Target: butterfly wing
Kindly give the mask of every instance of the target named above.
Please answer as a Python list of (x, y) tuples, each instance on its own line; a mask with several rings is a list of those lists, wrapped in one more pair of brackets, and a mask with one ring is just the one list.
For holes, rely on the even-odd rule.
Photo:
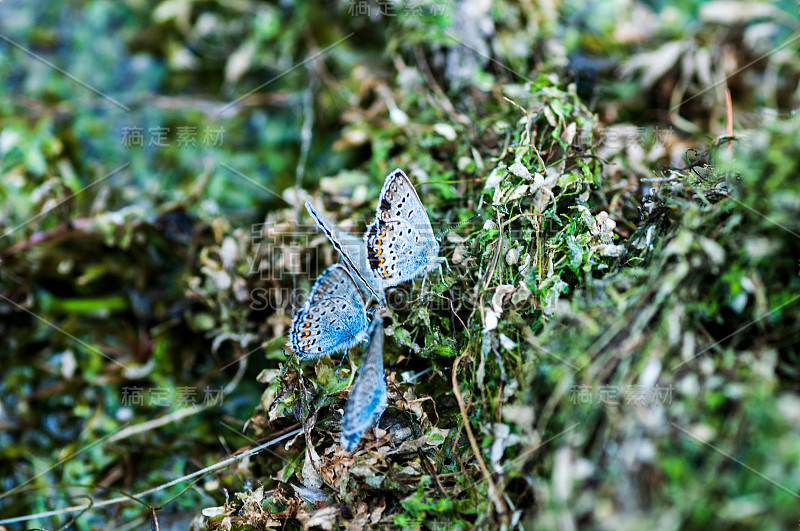
[(345, 450), (349, 452), (356, 448), (364, 432), (376, 423), (387, 406), (388, 402), (386, 382), (383, 367), (383, 344), (384, 334), (382, 317), (376, 315), (370, 325), (368, 332), (369, 339), (364, 360), (354, 384), (345, 407), (340, 443)]
[(402, 220), (384, 219), (378, 219), (367, 228), (365, 238), (367, 246), (369, 263), (374, 275), (387, 287), (393, 286), (416, 277), (420, 268), (420, 263), (426, 258), (414, 244), (419, 241), (419, 232), (408, 223)]
[(380, 195), (376, 213), (376, 219), (387, 218), (406, 221), (417, 230), (421, 238), (435, 240), (429, 217), (411, 181), (403, 171), (399, 168), (389, 174), (386, 178)]
[(379, 198), (375, 222), (369, 226), (365, 238), (368, 262), (374, 274), (380, 281), (384, 287), (389, 287), (414, 278), (437, 267), (441, 261), (438, 257), (439, 245), (435, 238), (428, 216), (411, 182), (402, 170), (397, 169), (387, 176)]
[(364, 304), (354, 280), (345, 267), (340, 264), (335, 264), (327, 269), (320, 275), (303, 304), (294, 315), (290, 329), (288, 344), (301, 360), (316, 359), (348, 348), (366, 339), (367, 318)]
[(385, 295), (372, 272), (368, 261), (366, 248), (363, 240), (341, 229), (316, 210), (310, 202), (306, 202), (305, 206), (319, 228), (326, 236), (339, 254), (343, 262), (353, 275), (364, 296), (375, 298), (378, 302), (385, 303)]

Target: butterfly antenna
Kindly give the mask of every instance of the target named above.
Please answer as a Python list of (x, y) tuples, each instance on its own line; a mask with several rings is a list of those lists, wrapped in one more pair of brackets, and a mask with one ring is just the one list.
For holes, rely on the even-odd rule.
[(475, 219), (480, 217), (480, 214), (476, 214), (470, 218), (451, 227), (447, 229), (435, 236), (435, 239), (440, 242), (445, 234), (462, 226), (474, 220)]

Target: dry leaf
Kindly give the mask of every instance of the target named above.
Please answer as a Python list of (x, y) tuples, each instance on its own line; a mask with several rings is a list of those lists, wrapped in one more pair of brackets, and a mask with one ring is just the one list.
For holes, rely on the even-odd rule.
[(297, 518), (300, 522), (303, 530), (308, 530), (317, 527), (327, 531), (332, 531), (340, 514), (340, 509), (336, 506), (329, 506), (313, 512), (301, 512), (297, 514)]

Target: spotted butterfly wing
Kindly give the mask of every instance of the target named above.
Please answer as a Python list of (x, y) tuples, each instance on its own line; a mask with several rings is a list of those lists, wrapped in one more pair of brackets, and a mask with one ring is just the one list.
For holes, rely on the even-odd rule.
[(368, 324), (364, 304), (355, 281), (345, 267), (340, 264), (334, 264), (325, 270), (319, 277), (313, 286), (307, 298), (294, 315), (290, 329), (288, 344), (300, 360), (315, 359), (347, 349), (367, 339), (366, 329)]
[(340, 255), (344, 264), (348, 267), (362, 292), (367, 297), (372, 297), (379, 302), (385, 302), (385, 293), (372, 273), (367, 257), (367, 251), (363, 240), (341, 229), (317, 211), (310, 202), (305, 202), (306, 208), (320, 229), (326, 236)]
[(376, 314), (369, 327), (368, 333), (369, 339), (363, 364), (360, 368), (356, 379), (345, 407), (340, 443), (345, 450), (349, 452), (356, 448), (364, 432), (376, 423), (386, 408), (388, 403), (386, 382), (383, 367), (383, 341), (384, 337), (383, 322), (381, 316)]
[(430, 221), (413, 185), (402, 170), (397, 169), (387, 176), (379, 198), (375, 221), (368, 227), (365, 240), (369, 265), (383, 288), (391, 287), (424, 274), (438, 267), (445, 260), (438, 257), (439, 244), (433, 233)]

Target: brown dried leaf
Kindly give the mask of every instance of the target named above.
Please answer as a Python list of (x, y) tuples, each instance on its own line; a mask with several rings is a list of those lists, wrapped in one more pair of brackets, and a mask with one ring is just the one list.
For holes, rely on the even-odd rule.
[(308, 530), (317, 527), (327, 531), (332, 531), (336, 525), (336, 521), (340, 516), (341, 512), (338, 506), (329, 506), (313, 512), (301, 512), (297, 514), (297, 518), (300, 522), (303, 530)]
[(368, 522), (369, 518), (368, 507), (367, 503), (363, 502), (359, 502), (353, 519), (348, 523), (347, 528), (348, 531), (360, 531), (364, 529)]

